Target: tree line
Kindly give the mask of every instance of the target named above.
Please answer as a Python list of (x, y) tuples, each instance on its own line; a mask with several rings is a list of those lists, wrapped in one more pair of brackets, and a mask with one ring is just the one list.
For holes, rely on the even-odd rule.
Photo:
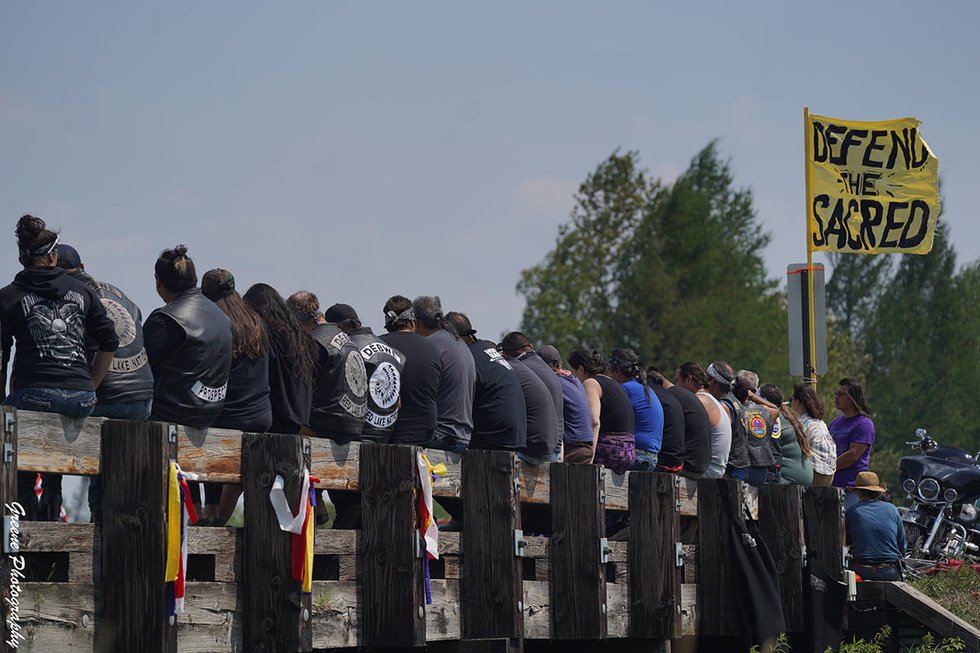
[[(516, 288), (526, 301), (521, 327), (536, 345), (553, 344), (566, 354), (581, 346), (607, 353), (617, 347), (635, 348), (644, 362), (664, 369), (670, 377), (681, 362), (724, 359), (786, 389), (800, 379), (789, 376), (786, 286), (767, 272), (766, 258), (776, 257), (776, 269), (795, 260), (793, 253), (768, 250), (771, 235), (760, 225), (750, 188), (736, 188), (730, 161), (723, 159), (714, 140), (695, 156), (686, 170), (671, 184), (643, 169), (638, 151), (615, 151), (580, 184), (568, 222), (559, 227), (554, 248), (536, 265), (522, 272)], [(923, 426), (940, 442), (974, 451), (980, 447), (980, 434), (970, 408), (980, 389), (980, 264), (958, 268), (948, 229), (940, 222), (932, 252), (927, 255), (832, 255), (827, 292), (828, 370), (818, 388), (833, 417), (833, 392), (840, 377), (859, 378), (876, 413), (877, 442), (871, 465), (894, 483), (899, 457), (909, 451), (904, 442), (913, 439), (915, 427)]]

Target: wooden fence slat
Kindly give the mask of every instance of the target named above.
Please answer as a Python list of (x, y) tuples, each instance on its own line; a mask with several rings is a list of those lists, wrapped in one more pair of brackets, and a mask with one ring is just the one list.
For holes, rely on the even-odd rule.
[(698, 559), (700, 564), (698, 606), (699, 636), (734, 636), (740, 633), (739, 615), (732, 568), (730, 514), (741, 514), (739, 481), (724, 479), (701, 479), (698, 483)]
[(759, 524), (761, 533), (773, 557), (779, 578), (783, 609), (787, 629), (794, 632), (803, 630), (805, 624), (803, 572), (804, 562), (803, 548), (804, 544), (802, 487), (798, 485), (770, 485), (759, 487)]
[(607, 634), (606, 611), (606, 579), (605, 566), (600, 561), (600, 541), (605, 535), (605, 513), (602, 494), (604, 469), (594, 465), (574, 465), (550, 464), (552, 533), (550, 544), (552, 566), (550, 582), (551, 597), (552, 639), (604, 639)]
[(17, 503), (18, 431), (15, 409), (3, 406), (0, 411), (0, 504), (3, 510), (2, 517), (11, 521), (11, 532), (0, 535), (8, 539), (2, 543), (0, 554), (0, 622), (0, 642), (19, 641), (22, 634), (19, 623), (9, 620), (11, 615), (12, 601), (16, 600), (18, 605), (26, 599), (20, 593), (19, 587), (15, 590), (11, 573), (14, 569), (14, 560), (18, 555), (22, 538), (19, 525), (15, 532), (14, 525), (27, 523), (19, 520), (22, 511), (13, 505)]
[(830, 577), (839, 580), (843, 580), (843, 548), (845, 540), (842, 491), (835, 487), (810, 487), (804, 492), (803, 499), (807, 552), (810, 559), (817, 559)]
[(462, 474), (464, 527), (462, 537), (465, 556), (462, 587), (463, 633), (465, 639), (517, 638), (523, 633), (523, 561), (515, 555), (515, 529), (520, 529), (520, 512), (515, 487), (517, 465), (514, 453), (499, 451), (469, 451), (462, 456)]
[(243, 542), (244, 591), (243, 596), (243, 645), (245, 650), (291, 652), (301, 650), (302, 609), (301, 586), (291, 576), (291, 534), (281, 530), (269, 498), (271, 488), (277, 475), (284, 479), (284, 492), (293, 515), (298, 512), (303, 477), (302, 439), (298, 436), (263, 434), (244, 434), (242, 444), (242, 475), (246, 509)]
[(361, 646), (398, 647), (418, 647), (426, 645), (426, 627), (421, 544), (416, 525), (415, 488), (418, 482), (417, 447), (361, 443), (359, 478), (363, 518), (360, 542), (362, 611), (359, 616), (362, 632)]
[(237, 430), (208, 428), (204, 443), (200, 446), (194, 444), (183, 426), (178, 426), (178, 461), (183, 471), (197, 474), (199, 481), (240, 484), (242, 440), (243, 433)]
[(679, 496), (679, 486), (675, 483), (676, 475), (647, 472), (635, 472), (630, 474), (629, 584), (630, 588), (630, 636), (636, 638), (670, 639), (681, 636), (681, 570), (676, 564), (675, 543), (680, 542), (679, 516), (676, 507)]
[(102, 589), (104, 610), (96, 628), (96, 651), (137, 651), (169, 653), (176, 651), (176, 627), (167, 618), (168, 598), (165, 584), (167, 483), (170, 461), (176, 456), (176, 442), (169, 439), (167, 425), (161, 423), (108, 420), (102, 424), (102, 470), (104, 494)]
[(60, 415), (56, 414), (21, 410), (16, 413), (17, 417), (20, 446), (18, 450), (18, 470), (23, 471), (31, 471), (81, 475), (94, 475), (100, 472), (100, 456), (102, 425), (106, 420), (102, 418), (90, 417), (85, 419), (80, 433), (72, 443), (66, 441)]

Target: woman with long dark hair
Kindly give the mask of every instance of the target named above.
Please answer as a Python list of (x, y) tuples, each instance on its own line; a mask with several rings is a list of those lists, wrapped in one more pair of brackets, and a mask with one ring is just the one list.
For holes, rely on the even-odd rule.
[[(100, 300), (86, 284), (66, 274), (57, 264), (58, 234), (46, 228), (44, 220), (26, 214), (18, 220), (16, 231), (20, 261), (24, 269), (15, 276), (13, 283), (0, 290), (0, 330), (2, 342), (2, 377), (0, 381), (0, 395), (7, 380), (7, 369), (13, 344), (16, 340), (16, 355), (10, 380), (10, 393), (4, 395), (4, 404), (20, 409), (57, 413), (79, 420), (91, 415), (96, 404), (96, 389), (105, 377), (119, 344), (114, 325), (108, 317)], [(58, 521), (61, 504), (61, 475), (43, 474), (40, 501), (34, 493), (36, 474), (18, 473), (18, 499), (27, 512), (25, 519)], [(98, 352), (90, 366), (86, 351), (86, 339), (96, 342)]]
[(631, 469), (639, 471), (655, 471), (658, 463), (658, 457), (663, 438), (664, 414), (662, 404), (646, 384), (646, 373), (637, 354), (632, 349), (617, 349), (612, 352), (609, 362), (610, 377), (620, 383), (628, 395), (634, 414), (635, 462)]
[(269, 284), (259, 283), (250, 287), (242, 298), (264, 322), (269, 339), (269, 380), (272, 415), (271, 433), (299, 434), (301, 428), (308, 425), (313, 392), (312, 388), (317, 359), (316, 344), (290, 310), (282, 296)]
[(635, 420), (632, 406), (626, 392), (620, 384), (605, 374), (605, 365), (600, 352), (580, 349), (569, 354), (568, 362), (572, 372), (583, 383), (590, 406), (593, 422), (594, 452), (592, 462), (607, 467), (620, 474), (624, 473), (632, 467), (635, 461)]

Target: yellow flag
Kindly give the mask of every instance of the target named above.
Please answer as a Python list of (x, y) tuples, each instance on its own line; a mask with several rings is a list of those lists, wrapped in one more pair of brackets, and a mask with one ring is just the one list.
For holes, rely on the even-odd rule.
[(920, 121), (914, 118), (875, 122), (847, 121), (810, 114), (807, 129), (807, 173), (810, 177), (811, 195), (809, 199), (808, 234), (810, 248), (815, 251), (833, 251), (851, 253), (890, 253), (927, 254), (932, 248), (935, 226), (941, 209), (938, 190), (938, 161), (919, 132)]

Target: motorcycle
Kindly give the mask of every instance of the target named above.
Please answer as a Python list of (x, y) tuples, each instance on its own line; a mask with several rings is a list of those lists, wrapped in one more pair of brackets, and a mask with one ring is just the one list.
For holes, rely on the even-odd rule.
[(927, 434), (926, 429), (918, 428), (916, 432), (918, 440), (906, 443), (920, 453), (903, 457), (900, 462), (900, 481), (906, 493), (906, 507), (899, 509), (906, 532), (907, 546), (907, 562), (914, 566), (916, 562), (929, 563), (951, 559), (980, 562), (980, 525), (977, 505), (980, 501), (980, 451), (974, 457), (963, 449), (942, 446)]

